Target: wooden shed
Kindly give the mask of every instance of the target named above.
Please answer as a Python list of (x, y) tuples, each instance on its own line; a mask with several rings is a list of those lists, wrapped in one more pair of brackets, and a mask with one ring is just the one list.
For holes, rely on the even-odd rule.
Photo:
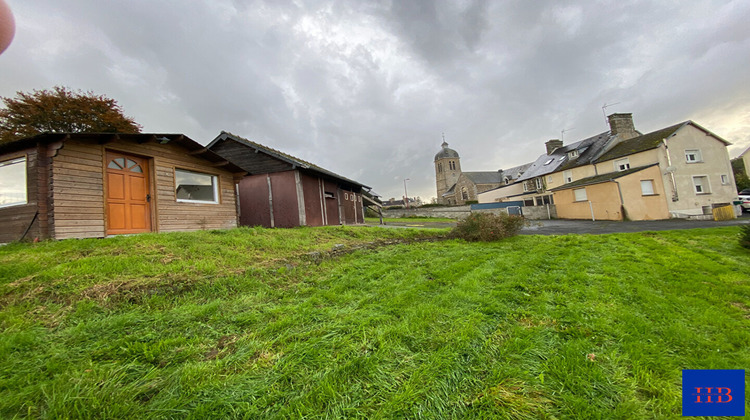
[(237, 227), (236, 183), (245, 172), (184, 135), (176, 134), (133, 134), (55, 133), (35, 136), (0, 145), (0, 243), (16, 240), (103, 237), (109, 235)]
[(244, 170), (248, 173), (239, 183), (240, 224), (246, 226), (283, 227), (353, 224), (364, 223), (363, 199), (362, 192), (369, 187), (341, 176), (315, 165), (273, 149), (224, 131), (206, 147)]

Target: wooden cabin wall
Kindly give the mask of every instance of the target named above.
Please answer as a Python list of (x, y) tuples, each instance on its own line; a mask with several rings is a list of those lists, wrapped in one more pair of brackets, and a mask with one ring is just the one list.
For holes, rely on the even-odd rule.
[[(107, 149), (150, 158), (152, 209), (152, 225), (154, 230), (159, 232), (233, 228), (237, 225), (234, 181), (231, 173), (216, 168), (199, 157), (188, 154), (184, 148), (173, 144), (146, 143), (140, 144), (117, 140), (101, 145), (69, 139), (57, 153), (52, 165), (53, 179), (54, 226), (56, 239), (76, 237), (101, 237), (105, 235), (105, 208), (104, 195), (105, 153)], [(219, 204), (176, 202), (174, 172), (175, 168), (190, 170), (217, 176), (219, 180)]]
[(5, 243), (20, 240), (46, 239), (50, 237), (48, 216), (47, 212), (49, 176), (48, 167), (48, 160), (44, 147), (33, 147), (19, 151), (0, 155), (0, 162), (22, 157), (26, 157), (26, 175), (27, 203), (0, 208), (0, 243)]

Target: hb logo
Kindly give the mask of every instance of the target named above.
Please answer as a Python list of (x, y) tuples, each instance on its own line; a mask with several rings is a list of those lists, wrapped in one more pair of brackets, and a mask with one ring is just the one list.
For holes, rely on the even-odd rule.
[(683, 379), (682, 384), (683, 395), (682, 416), (745, 416), (745, 370), (683, 370)]
[(731, 390), (730, 388), (720, 387), (715, 388), (709, 387), (703, 388), (697, 387), (692, 395), (696, 396), (695, 403), (728, 403), (732, 401)]

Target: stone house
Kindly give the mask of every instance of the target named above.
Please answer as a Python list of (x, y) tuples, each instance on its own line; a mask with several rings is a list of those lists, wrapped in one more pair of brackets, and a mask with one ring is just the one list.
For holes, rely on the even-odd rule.
[(440, 152), (436, 154), (434, 158), (438, 203), (450, 205), (462, 205), (468, 202), (477, 201), (480, 193), (514, 182), (521, 174), (517, 171), (510, 170), (462, 172), (459, 155), (455, 150), (448, 148), (448, 144), (444, 141)]

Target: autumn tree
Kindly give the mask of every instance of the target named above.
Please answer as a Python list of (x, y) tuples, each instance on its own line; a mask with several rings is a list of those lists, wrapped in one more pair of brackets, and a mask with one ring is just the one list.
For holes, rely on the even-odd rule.
[(91, 92), (73, 91), (65, 87), (57, 86), (50, 90), (35, 90), (31, 93), (17, 92), (15, 98), (0, 97), (6, 106), (0, 110), (0, 143), (48, 132), (100, 132), (139, 133), (142, 127), (130, 117), (125, 116), (119, 104), (115, 100)]

